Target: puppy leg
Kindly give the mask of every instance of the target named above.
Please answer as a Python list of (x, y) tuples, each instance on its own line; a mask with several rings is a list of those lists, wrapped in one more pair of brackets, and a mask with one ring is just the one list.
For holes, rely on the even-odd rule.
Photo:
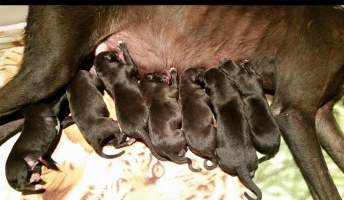
[(341, 170), (344, 172), (344, 135), (341, 130), (336, 121), (332, 113), (332, 111), (335, 101), (330, 101), (318, 110), (316, 116), (315, 121), (316, 127), (316, 131), (319, 141), (321, 145), (326, 151)]
[(130, 55), (126, 44), (122, 41), (118, 41), (118, 46), (123, 53), (123, 56), (126, 63), (130, 65), (135, 65)]

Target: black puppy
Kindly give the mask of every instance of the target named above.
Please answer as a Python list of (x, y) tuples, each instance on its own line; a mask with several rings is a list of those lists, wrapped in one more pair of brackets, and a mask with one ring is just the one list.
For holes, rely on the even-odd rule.
[(138, 85), (138, 71), (136, 66), (132, 60), (124, 43), (119, 43), (119, 47), (123, 52), (124, 57), (126, 64), (120, 62), (114, 53), (110, 52), (102, 52), (96, 56), (95, 63), (96, 71), (105, 88), (105, 89), (114, 100), (119, 126), (122, 132), (128, 136), (137, 140), (142, 140), (150, 149), (153, 155), (160, 160), (166, 160), (166, 159), (158, 155), (154, 149), (148, 134), (148, 123), (149, 111)]
[(179, 88), (180, 94), (180, 98), (182, 109), (182, 129), (185, 135), (189, 149), (194, 153), (199, 156), (212, 161), (214, 165), (208, 166), (205, 159), (204, 165), (206, 169), (210, 170), (216, 168), (217, 164), (214, 154), (216, 146), (216, 121), (213, 113), (210, 107), (211, 103), (209, 97), (206, 93), (204, 89), (204, 69), (200, 68), (191, 68), (184, 71), (181, 75)]
[(243, 61), (240, 65), (236, 62), (229, 60), (223, 60), (220, 65), (219, 69), (226, 74), (227, 78), (233, 80), (236, 84), (243, 100), (244, 104), (244, 108), (245, 114), (249, 120), (248, 121), (249, 125), (251, 129), (252, 136), (252, 140), (253, 144), (257, 151), (266, 155), (259, 160), (261, 162), (271, 158), (278, 152), (280, 144), (280, 132), (279, 127), (274, 118), (272, 114), (263, 90), (261, 82), (258, 75), (254, 72), (246, 61)]
[(68, 86), (66, 92), (72, 117), (86, 140), (93, 148), (99, 156), (109, 159), (121, 156), (125, 152), (123, 151), (117, 154), (111, 155), (103, 154), (103, 147), (108, 144), (110, 144), (117, 148), (119, 148), (127, 145), (126, 140), (126, 136), (120, 130), (117, 123), (109, 117), (109, 112), (103, 100), (103, 96), (101, 93), (101, 83), (94, 74), (84, 70), (80, 70)]
[(169, 78), (164, 77), (164, 75), (156, 73), (146, 75), (144, 79), (141, 82), (141, 89), (146, 100), (149, 110), (149, 120), (148, 125), (150, 138), (158, 154), (177, 164), (188, 164), (190, 170), (196, 172), (201, 171), (192, 167), (192, 162), (190, 158), (184, 157), (187, 150), (187, 142), (181, 127), (182, 122), (181, 109), (178, 100), (177, 72), (174, 68), (171, 71), (171, 85), (169, 85)]
[[(218, 68), (213, 68), (205, 72), (206, 91), (210, 97), (216, 118), (217, 124), (217, 130), (216, 139), (217, 147), (215, 152), (216, 158), (221, 169), (225, 172), (231, 175), (238, 175), (239, 178), (244, 185), (256, 194), (258, 200), (262, 199), (262, 195), (260, 190), (251, 178), (258, 166), (258, 160), (255, 149), (251, 143), (249, 126), (244, 114), (244, 106), (239, 93), (233, 82), (226, 78), (224, 73), (222, 73)], [(252, 199), (246, 192), (245, 195), (248, 199)]]
[(7, 181), (13, 188), (26, 194), (35, 193), (40, 193), (46, 191), (43, 187), (44, 181), (40, 178), (41, 170), (41, 164), (42, 164), (51, 169), (58, 170), (58, 168), (50, 157), (57, 145), (61, 135), (60, 127), (60, 123), (57, 116), (60, 105), (60, 103), (66, 99), (64, 95), (60, 100), (53, 102), (53, 104), (43, 103), (33, 104), (26, 107), (23, 112), (25, 118), (23, 131), (13, 147), (7, 159), (5, 168)]

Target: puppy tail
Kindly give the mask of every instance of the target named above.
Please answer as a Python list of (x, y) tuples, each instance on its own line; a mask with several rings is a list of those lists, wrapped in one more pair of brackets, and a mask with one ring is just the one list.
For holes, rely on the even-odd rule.
[(121, 156), (126, 152), (123, 150), (121, 152), (114, 154), (111, 155), (103, 153), (102, 149), (104, 148), (100, 146), (101, 147), (97, 148), (97, 151), (95, 148), (96, 153), (100, 156), (107, 159), (112, 159), (117, 158)]
[[(208, 170), (212, 170), (216, 168), (217, 166), (218, 165), (216, 160), (214, 159), (205, 159), (204, 162), (204, 168)], [(208, 165), (208, 161), (212, 162), (210, 163), (212, 164)]]
[[(246, 167), (239, 167), (241, 168), (237, 169), (237, 173), (240, 180), (244, 185), (256, 195), (256, 200), (261, 200), (262, 198), (262, 193), (260, 189), (258, 187), (253, 181), (249, 172)], [(244, 194), (247, 199), (249, 200), (253, 200), (255, 199), (251, 197), (245, 192)]]
[(103, 152), (103, 147), (107, 145), (111, 145), (115, 148), (116, 148), (114, 144), (113, 143), (114, 136), (113, 135), (111, 136), (106, 138), (106, 139), (99, 143), (95, 143), (92, 145), (90, 146), (93, 146), (96, 153), (100, 156), (107, 159), (111, 159), (116, 158), (121, 156), (126, 152), (123, 150), (118, 153), (110, 155)]
[(190, 158), (186, 157), (174, 157), (176, 158), (171, 158), (171, 162), (172, 161), (178, 164), (188, 164), (189, 169), (193, 172), (201, 172), (201, 168), (194, 168), (192, 164), (192, 160)]

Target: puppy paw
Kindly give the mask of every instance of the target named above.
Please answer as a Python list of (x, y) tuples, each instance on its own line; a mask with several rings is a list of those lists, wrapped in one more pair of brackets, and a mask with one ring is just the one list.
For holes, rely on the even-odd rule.
[(37, 191), (44, 190), (44, 186), (40, 184), (36, 184), (34, 187), (35, 190)]
[(117, 46), (120, 50), (124, 51), (125, 48), (127, 48), (126, 45), (123, 40), (118, 40), (117, 45)]
[(127, 143), (129, 146), (135, 143), (136, 141), (136, 139), (134, 138), (129, 138), (127, 141)]
[(26, 156), (25, 155), (24, 160), (27, 164), (30, 170), (33, 170), (39, 163), (40, 162), (34, 159), (29, 156)]
[(41, 181), (41, 174), (39, 173), (33, 173), (30, 178), (29, 182), (30, 184), (33, 183), (37, 183)]

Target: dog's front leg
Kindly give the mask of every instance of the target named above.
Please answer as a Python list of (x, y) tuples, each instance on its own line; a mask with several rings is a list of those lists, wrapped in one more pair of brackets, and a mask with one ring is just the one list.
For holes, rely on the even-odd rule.
[(25, 48), (22, 67), (17, 76), (0, 90), (0, 116), (10, 113), (24, 106), (29, 103), (33, 103), (45, 98), (53, 94), (60, 88), (67, 84), (72, 79), (80, 64), (93, 49), (98, 35), (94, 33), (98, 26), (97, 21), (98, 12), (97, 7), (68, 7), (60, 6), (38, 7), (33, 6), (29, 8), (25, 40)]

